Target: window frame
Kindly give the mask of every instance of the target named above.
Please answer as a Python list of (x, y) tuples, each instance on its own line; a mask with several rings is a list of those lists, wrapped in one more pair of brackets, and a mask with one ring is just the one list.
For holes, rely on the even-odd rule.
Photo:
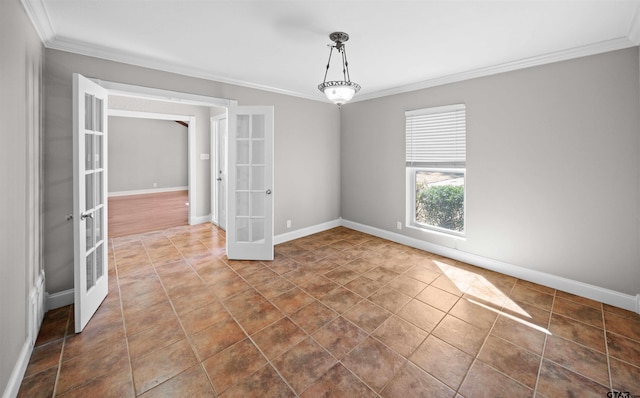
[[(406, 218), (405, 223), (407, 227), (420, 230), (425, 230), (447, 235), (464, 238), (466, 236), (467, 216), (467, 173), (466, 168), (448, 168), (426, 167), (412, 167), (406, 166), (406, 184), (408, 201), (406, 207)], [(462, 173), (464, 177), (463, 218), (464, 227), (462, 231), (457, 231), (444, 228), (419, 222), (416, 219), (416, 174), (423, 171), (430, 172), (449, 172)]]
[[(405, 112), (405, 151), (406, 160), (405, 164), (406, 182), (406, 212), (405, 225), (409, 228), (446, 235), (450, 237), (465, 238), (467, 229), (467, 178), (466, 155), (466, 107), (464, 103), (424, 108)], [(416, 221), (416, 177), (418, 172), (449, 172), (462, 173), (464, 180), (463, 188), (464, 192), (463, 201), (463, 231), (457, 231)], [(464, 156), (463, 160), (456, 157), (454, 161), (441, 161), (430, 158), (417, 157), (412, 146), (418, 130), (410, 130), (410, 117), (425, 115), (437, 115), (460, 110), (464, 110), (464, 137), (465, 143), (462, 149)], [(455, 141), (460, 137), (452, 133)]]

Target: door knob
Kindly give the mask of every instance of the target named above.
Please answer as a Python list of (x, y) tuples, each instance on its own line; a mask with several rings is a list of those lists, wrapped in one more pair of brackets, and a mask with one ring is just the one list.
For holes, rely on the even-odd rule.
[(267, 189), (266, 192), (267, 195), (270, 195), (272, 193), (271, 189)]
[(93, 213), (88, 212), (86, 213), (82, 213), (81, 216), (81, 220), (83, 220), (87, 218), (89, 218), (93, 219), (94, 217)]
[(222, 178), (220, 177), (215, 180), (219, 181), (222, 181)]

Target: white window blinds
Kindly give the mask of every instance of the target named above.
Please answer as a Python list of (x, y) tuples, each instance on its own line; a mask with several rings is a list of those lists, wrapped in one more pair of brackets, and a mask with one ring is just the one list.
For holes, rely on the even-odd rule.
[(465, 168), (466, 156), (466, 113), (464, 104), (457, 104), (448, 106), (429, 108), (405, 112), (406, 120), (406, 167)]

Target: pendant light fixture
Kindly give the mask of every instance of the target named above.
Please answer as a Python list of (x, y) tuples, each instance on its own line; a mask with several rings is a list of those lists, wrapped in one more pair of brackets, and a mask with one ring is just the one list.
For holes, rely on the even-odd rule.
[[(360, 85), (354, 82), (350, 81), (346, 52), (344, 42), (349, 41), (349, 34), (342, 32), (333, 32), (328, 37), (336, 44), (330, 44), (330, 50), (329, 59), (327, 64), (323, 83), (318, 85), (318, 89), (325, 94), (328, 99), (340, 107), (352, 99), (355, 94), (361, 89)], [(342, 62), (342, 68), (344, 80), (330, 81), (326, 80), (330, 65), (332, 53), (335, 48), (341, 54)]]

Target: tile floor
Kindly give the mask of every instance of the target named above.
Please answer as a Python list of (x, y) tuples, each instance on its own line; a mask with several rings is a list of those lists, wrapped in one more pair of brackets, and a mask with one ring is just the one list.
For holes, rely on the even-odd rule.
[(58, 308), (47, 313), (19, 393), (22, 397), (127, 397), (205, 397), (469, 397), (607, 397), (617, 390), (640, 396), (640, 317), (636, 314), (559, 291), (441, 257), (341, 227), (276, 246), (274, 262), (229, 261), (224, 257), (224, 233), (209, 224), (112, 239), (110, 255), (110, 293), (83, 333), (73, 334), (73, 307)]

